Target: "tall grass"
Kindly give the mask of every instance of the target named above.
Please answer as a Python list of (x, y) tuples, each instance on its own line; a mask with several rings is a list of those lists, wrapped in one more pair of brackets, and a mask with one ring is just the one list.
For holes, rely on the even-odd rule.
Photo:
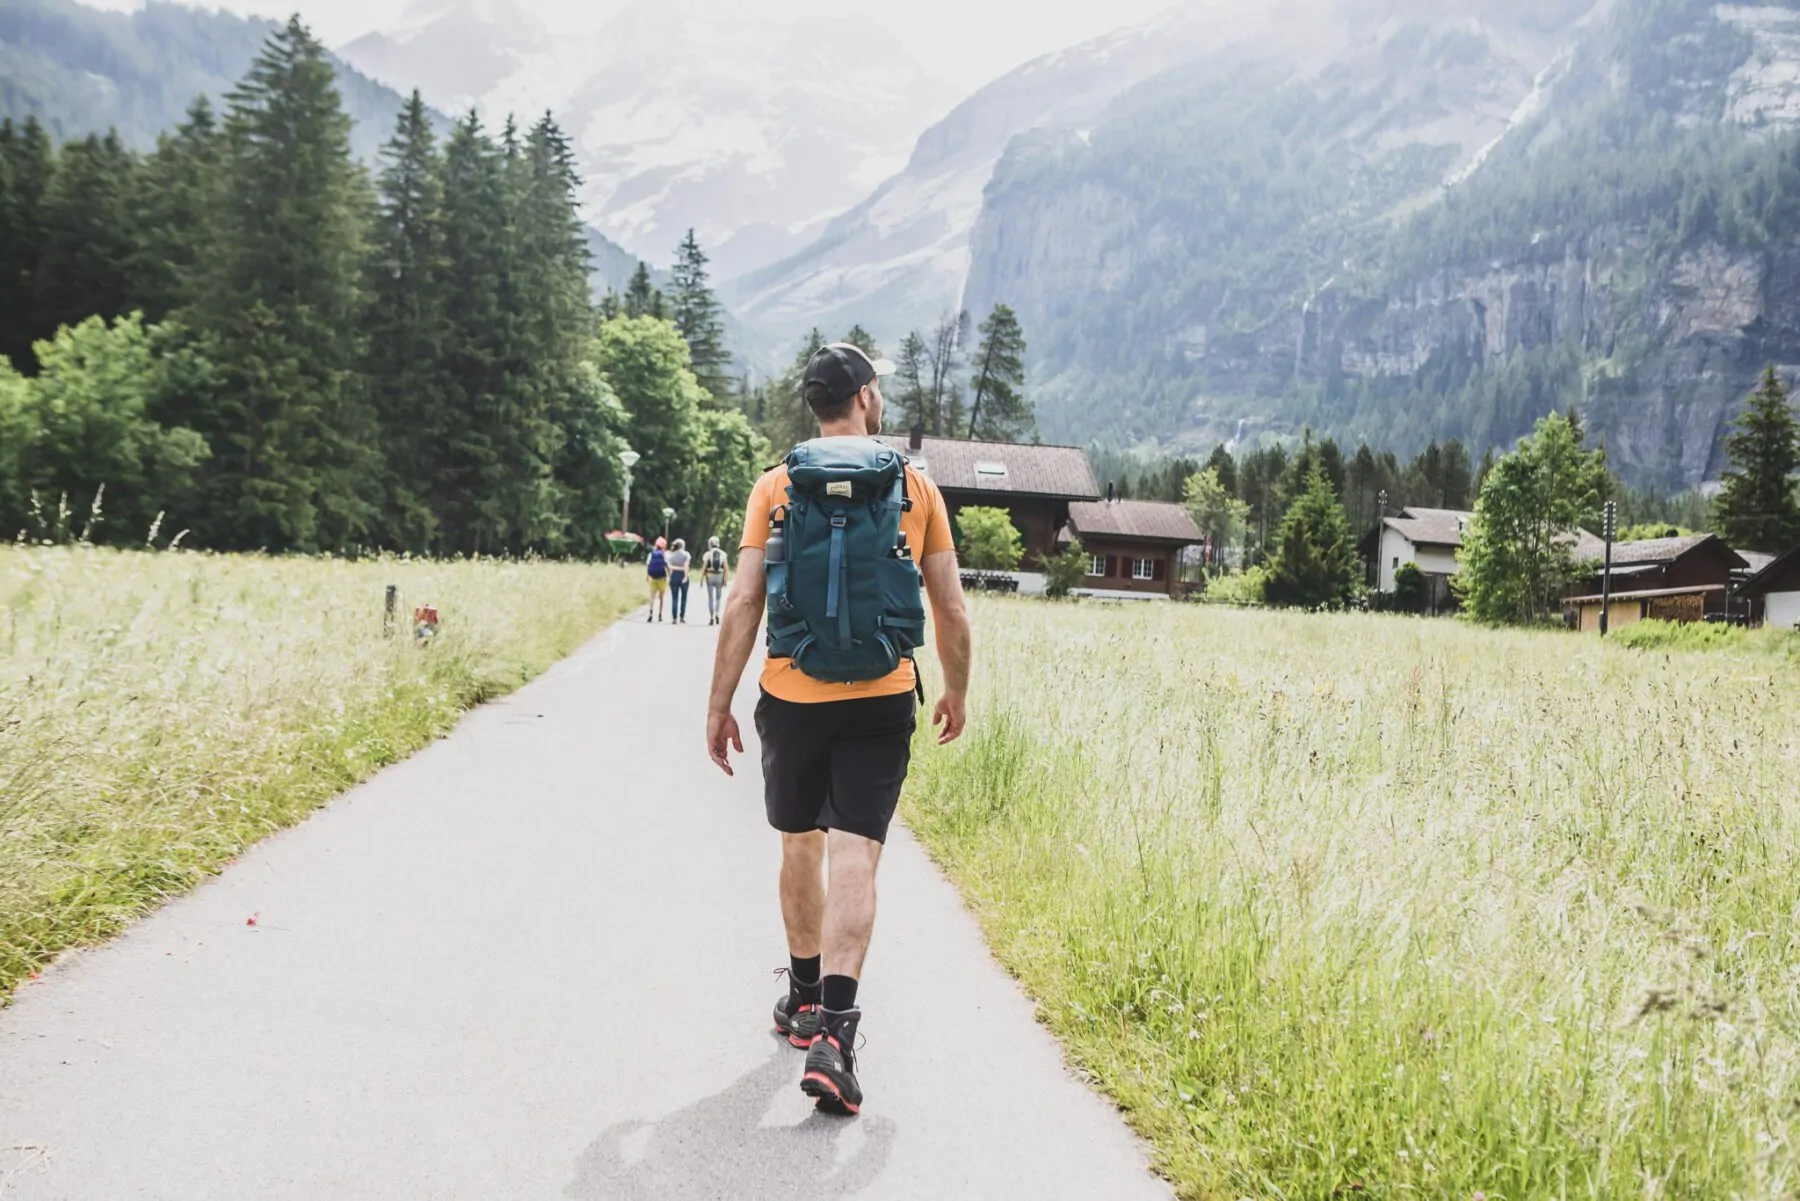
[[(0, 995), (65, 947), (103, 938), (167, 896), (186, 890), (258, 838), (298, 820), (335, 794), (446, 732), (464, 709), (528, 680), (639, 600), (637, 576), (613, 569), (552, 564), (370, 562), (132, 553), (78, 548), (0, 548)], [(406, 616), (414, 603), (436, 603), (444, 622), (429, 650), (414, 646)], [(383, 597), (388, 583), (400, 587), (400, 631), (383, 637)]]
[(1003, 959), (1038, 999), (1045, 1020), (1128, 1113), (1184, 1197), (1674, 1198), (1791, 1197), (1800, 1191), (1800, 786), (1800, 695), (1791, 658), (1765, 654), (1643, 655), (1590, 638), (1371, 616), (1308, 616), (1171, 606), (1115, 610), (976, 601), (979, 654), (971, 738), (917, 757), (906, 809), (912, 826), (965, 890)]

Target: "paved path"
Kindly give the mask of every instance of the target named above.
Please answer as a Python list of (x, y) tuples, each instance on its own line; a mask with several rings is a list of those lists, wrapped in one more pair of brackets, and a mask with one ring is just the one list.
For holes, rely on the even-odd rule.
[[(1070, 1077), (1027, 1003), (987, 955), (974, 924), (910, 838), (895, 837), (883, 868), (882, 913), (864, 987), (866, 1113), (853, 1122), (819, 1116), (796, 1087), (801, 1061), (766, 1026), (784, 950), (773, 889), (777, 846), (762, 817), (754, 744), (738, 778), (728, 781), (704, 759), (700, 726), (713, 631), (625, 622), (513, 698), (471, 715), (452, 736), (256, 849), (220, 877), (102, 949), (69, 959), (0, 1014), (0, 1197), (89, 1201), (408, 1198), (781, 1201), (805, 1197), (1138, 1201), (1170, 1197), (1115, 1114)], [(972, 1089), (968, 1054), (991, 1086)]]

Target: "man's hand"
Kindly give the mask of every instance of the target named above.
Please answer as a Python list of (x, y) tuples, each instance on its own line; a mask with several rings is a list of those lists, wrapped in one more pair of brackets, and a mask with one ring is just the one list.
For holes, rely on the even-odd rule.
[(933, 711), (932, 722), (933, 727), (943, 726), (938, 735), (938, 745), (946, 745), (958, 739), (963, 733), (966, 723), (965, 699), (963, 695), (946, 691), (940, 697)]
[(707, 720), (707, 738), (709, 753), (713, 762), (729, 776), (734, 776), (734, 771), (729, 761), (728, 747), (740, 754), (744, 751), (738, 724), (733, 715), (727, 710), (709, 712)]

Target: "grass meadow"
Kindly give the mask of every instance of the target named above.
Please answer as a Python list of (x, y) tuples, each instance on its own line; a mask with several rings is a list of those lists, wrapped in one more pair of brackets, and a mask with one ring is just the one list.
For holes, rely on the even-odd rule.
[[(102, 939), (166, 897), (189, 889), (257, 839), (299, 820), (331, 797), (446, 732), (468, 707), (518, 687), (641, 600), (637, 573), (601, 567), (535, 563), (366, 561), (0, 547), (0, 997), (64, 948)], [(418, 603), (437, 604), (444, 624), (429, 650), (415, 647), (406, 614)], [(400, 627), (395, 637), (383, 636), (383, 591), (391, 583), (400, 589)]]
[(1779, 1198), (1800, 1192), (1800, 656), (1783, 634), (1747, 639), (1704, 653), (1640, 650), (1568, 634), (1490, 631), (1455, 622), (1368, 616), (1317, 616), (1166, 605), (1121, 608), (977, 599), (977, 668), (970, 738), (944, 751), (920, 747), (905, 809), (911, 827), (962, 887), (1004, 963), (1022, 980), (1075, 1061), (1119, 1102), (1185, 1198)]

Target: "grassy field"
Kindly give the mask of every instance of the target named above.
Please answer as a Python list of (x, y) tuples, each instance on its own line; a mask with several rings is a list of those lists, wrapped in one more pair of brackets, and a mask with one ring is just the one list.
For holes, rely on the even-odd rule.
[(1002, 958), (1039, 1001), (1044, 1019), (1154, 1145), (1159, 1163), (1187, 1198), (1776, 1198), (1800, 1192), (1800, 655), (1779, 634), (1703, 654), (1634, 650), (1572, 635), (1493, 632), (1453, 622), (1150, 606), (1123, 609), (978, 600), (978, 669), (971, 738), (943, 752), (920, 750), (906, 808), (911, 825), (964, 889)]
[[(640, 600), (639, 576), (622, 570), (553, 564), (365, 562), (109, 552), (90, 548), (0, 549), (0, 997), (63, 948), (104, 938), (165, 897), (187, 890), (258, 838), (301, 819), (323, 801), (446, 732), (464, 709), (529, 680)], [(414, 603), (436, 603), (444, 621), (429, 650), (415, 648), (405, 618)], [(400, 587), (400, 635), (383, 637), (382, 599), (388, 583)]]

